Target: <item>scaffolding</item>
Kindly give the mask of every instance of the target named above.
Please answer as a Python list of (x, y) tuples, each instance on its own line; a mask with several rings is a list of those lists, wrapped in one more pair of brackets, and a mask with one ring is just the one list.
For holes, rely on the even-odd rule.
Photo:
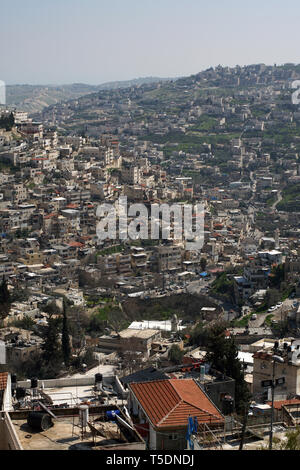
[(196, 447), (200, 447), (201, 450), (223, 450), (223, 446), (225, 438), (225, 427), (220, 425), (211, 427), (206, 423), (200, 423), (198, 427), (197, 433), (193, 437), (195, 444), (196, 442)]

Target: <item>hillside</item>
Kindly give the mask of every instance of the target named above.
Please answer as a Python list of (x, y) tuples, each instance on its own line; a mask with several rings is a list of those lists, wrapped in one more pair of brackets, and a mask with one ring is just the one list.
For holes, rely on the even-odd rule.
[(47, 85), (8, 85), (6, 88), (6, 92), (7, 104), (11, 106), (15, 106), (19, 109), (26, 111), (30, 113), (34, 113), (42, 111), (45, 107), (56, 104), (61, 102), (79, 98), (84, 95), (103, 90), (131, 87), (132, 86), (139, 86), (145, 83), (154, 83), (166, 80), (168, 79), (154, 77), (147, 77), (124, 81), (109, 82), (98, 85), (90, 85), (77, 83), (57, 86)]
[[(215, 147), (215, 155), (219, 165), (227, 161), (226, 146), (233, 138), (238, 138), (242, 131), (245, 138), (265, 137), (266, 142), (275, 140), (279, 145), (299, 134), (299, 122), (291, 124), (287, 122), (277, 128), (273, 124), (264, 129), (263, 133), (259, 126), (270, 118), (272, 113), (278, 113), (296, 110), (292, 104), (290, 86), (292, 81), (300, 78), (300, 66), (291, 64), (280, 66), (269, 66), (259, 64), (236, 68), (220, 67), (204, 71), (192, 76), (158, 83), (149, 83), (134, 87), (102, 90), (65, 103), (50, 106), (35, 116), (50, 125), (58, 125), (61, 132), (82, 133), (95, 137), (106, 132), (118, 134), (125, 140), (126, 136), (134, 136), (139, 139), (157, 144), (162, 148), (166, 157), (170, 156), (174, 150), (178, 151), (200, 153), (202, 144), (209, 144)], [(219, 159), (218, 149), (223, 151)]]

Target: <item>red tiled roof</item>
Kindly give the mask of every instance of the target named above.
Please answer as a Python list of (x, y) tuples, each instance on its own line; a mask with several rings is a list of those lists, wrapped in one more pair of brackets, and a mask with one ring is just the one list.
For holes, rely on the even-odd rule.
[[(292, 399), (288, 400), (284, 400), (274, 401), (274, 408), (280, 410), (282, 407), (283, 406), (287, 405), (298, 404), (300, 405), (300, 400), (298, 399)], [(271, 406), (272, 404), (272, 402), (267, 402), (267, 404)]]
[(190, 379), (172, 379), (158, 381), (130, 384), (130, 388), (139, 402), (152, 424), (158, 428), (170, 428), (187, 427), (188, 416), (197, 416), (198, 423), (223, 422), (224, 419), (220, 413), (194, 380)]
[(7, 385), (8, 374), (7, 372), (3, 372), (1, 373), (0, 371), (0, 389), (1, 391), (5, 390)]
[(79, 242), (73, 241), (68, 244), (68, 245), (72, 247), (80, 247), (78, 248), (84, 247), (84, 244)]
[(49, 219), (57, 215), (56, 213), (51, 213), (45, 216), (44, 215), (44, 219)]
[(264, 360), (271, 360), (272, 356), (272, 354), (265, 351), (257, 351), (257, 352), (253, 354), (253, 358), (256, 358)]

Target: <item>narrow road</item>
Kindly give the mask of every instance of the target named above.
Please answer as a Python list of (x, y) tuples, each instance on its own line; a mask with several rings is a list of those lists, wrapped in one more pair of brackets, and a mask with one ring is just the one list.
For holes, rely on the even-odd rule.
[(271, 209), (274, 210), (276, 209), (276, 205), (282, 200), (282, 192), (280, 189), (277, 194), (277, 199), (273, 205), (272, 203)]

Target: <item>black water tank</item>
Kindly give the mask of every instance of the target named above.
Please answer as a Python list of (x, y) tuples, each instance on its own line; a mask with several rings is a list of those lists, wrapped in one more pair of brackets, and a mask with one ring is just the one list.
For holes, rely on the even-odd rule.
[(40, 412), (30, 412), (27, 419), (27, 423), (32, 429), (40, 431), (44, 431), (48, 429), (53, 426), (52, 419), (50, 415), (46, 413)]
[(31, 381), (31, 389), (39, 387), (38, 386), (38, 379), (36, 378), (32, 378)]
[(234, 402), (232, 397), (228, 395), (227, 395), (223, 398), (222, 403), (222, 411), (224, 415), (228, 415), (233, 413), (234, 409)]
[(99, 383), (102, 382), (102, 374), (98, 373), (96, 374), (95, 375), (95, 383)]
[(22, 387), (17, 387), (16, 390), (16, 396), (17, 400), (24, 398), (26, 395), (26, 389)]
[(17, 378), (16, 374), (12, 374), (11, 377), (11, 389), (13, 393), (14, 391), (15, 389), (16, 391), (17, 385)]
[(17, 375), (16, 374), (12, 374), (11, 377), (11, 384), (16, 384), (17, 382)]

